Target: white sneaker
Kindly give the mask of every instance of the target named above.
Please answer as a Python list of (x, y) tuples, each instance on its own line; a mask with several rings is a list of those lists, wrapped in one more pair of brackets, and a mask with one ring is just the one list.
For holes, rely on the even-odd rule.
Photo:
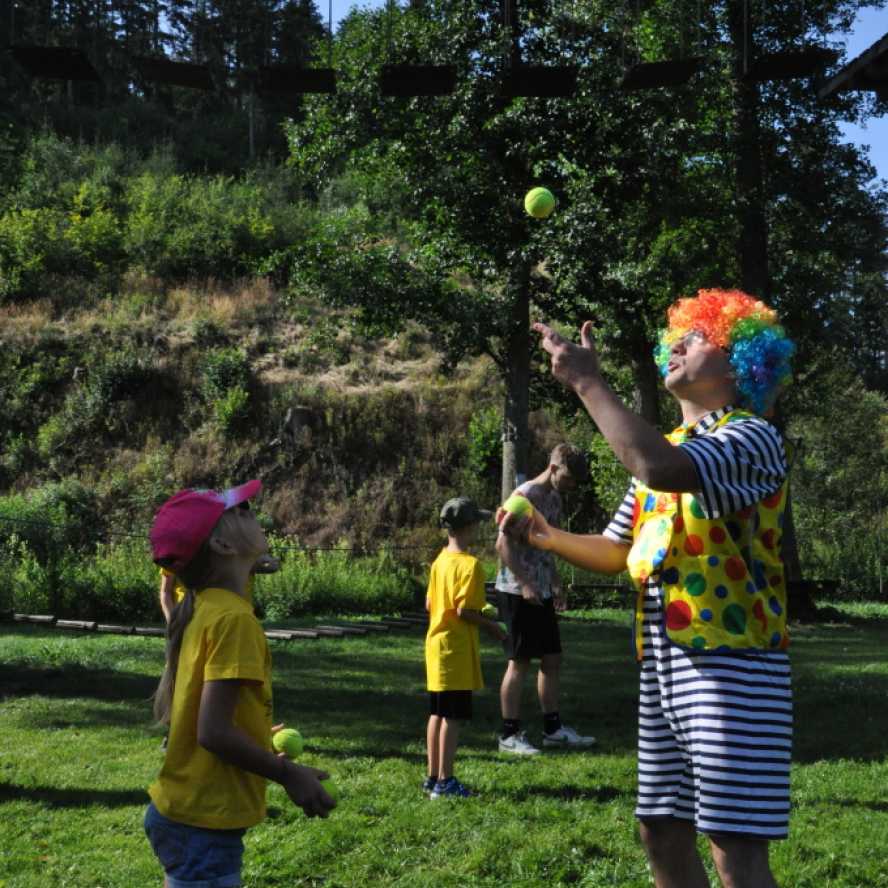
[(549, 747), (576, 748), (583, 748), (590, 747), (596, 744), (596, 738), (592, 736), (583, 736), (578, 734), (573, 728), (563, 725), (558, 730), (550, 734), (544, 734), (543, 739), (543, 745)]
[(524, 756), (530, 756), (539, 754), (540, 750), (532, 745), (527, 739), (525, 732), (520, 732), (505, 738), (499, 737), (499, 751)]

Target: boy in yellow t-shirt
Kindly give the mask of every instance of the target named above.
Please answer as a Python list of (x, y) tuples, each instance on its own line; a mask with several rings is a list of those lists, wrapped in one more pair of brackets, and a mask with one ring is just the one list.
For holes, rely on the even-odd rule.
[(448, 532), (448, 543), (432, 564), (426, 600), (430, 620), (425, 645), (427, 684), (430, 696), (430, 715), (427, 727), (428, 775), (422, 788), (434, 799), (444, 796), (465, 797), (472, 794), (452, 774), (461, 721), (470, 719), (472, 714), (472, 691), (483, 687), (480, 663), (478, 627), (482, 628), (495, 639), (501, 640), (506, 636), (498, 623), (483, 616), (480, 611), (485, 606), (484, 577), (480, 562), (466, 550), (475, 540), (479, 522), (492, 517), (492, 513), (479, 509), (473, 501), (465, 497), (457, 497), (446, 502), (440, 513), (440, 523)]

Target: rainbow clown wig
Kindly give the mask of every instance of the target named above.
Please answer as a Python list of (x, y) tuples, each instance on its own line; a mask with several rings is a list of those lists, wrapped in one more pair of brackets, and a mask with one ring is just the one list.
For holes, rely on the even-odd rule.
[(668, 327), (660, 332), (654, 356), (662, 375), (666, 376), (671, 346), (692, 331), (702, 333), (708, 341), (726, 350), (735, 374), (740, 406), (762, 415), (770, 409), (781, 387), (791, 382), (790, 359), (795, 349), (793, 342), (787, 338), (775, 311), (764, 303), (740, 290), (699, 290), (696, 297), (680, 298), (667, 310)]

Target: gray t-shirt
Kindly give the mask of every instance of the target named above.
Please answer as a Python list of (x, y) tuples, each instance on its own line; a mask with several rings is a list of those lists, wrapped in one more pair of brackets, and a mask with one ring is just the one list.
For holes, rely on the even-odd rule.
[[(514, 547), (517, 557), (526, 576), (533, 581), (543, 600), (553, 597), (553, 587), (557, 575), (554, 556), (549, 552), (537, 549), (526, 544), (515, 542)], [(529, 481), (516, 488), (516, 492), (524, 494), (550, 525), (559, 526), (562, 504), (560, 493), (547, 483), (536, 483)], [(514, 574), (506, 566), (501, 566), (496, 578), (496, 589), (510, 594), (521, 595), (521, 588)]]

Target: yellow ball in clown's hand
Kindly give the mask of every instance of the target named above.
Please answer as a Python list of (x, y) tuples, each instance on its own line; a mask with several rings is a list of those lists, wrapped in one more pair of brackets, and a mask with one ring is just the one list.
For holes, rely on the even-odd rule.
[(543, 187), (535, 187), (526, 194), (524, 201), (525, 210), (531, 216), (538, 219), (543, 219), (548, 217), (553, 211), (555, 207), (555, 198), (551, 191)]
[(506, 511), (518, 517), (526, 516), (532, 516), (533, 512), (533, 508), (529, 500), (525, 497), (518, 494), (514, 494), (505, 501), (502, 508)]
[(286, 728), (275, 733), (272, 738), (272, 744), (275, 751), (286, 754), (288, 758), (294, 759), (302, 755), (304, 748), (304, 742), (302, 736), (298, 730), (291, 728)]

